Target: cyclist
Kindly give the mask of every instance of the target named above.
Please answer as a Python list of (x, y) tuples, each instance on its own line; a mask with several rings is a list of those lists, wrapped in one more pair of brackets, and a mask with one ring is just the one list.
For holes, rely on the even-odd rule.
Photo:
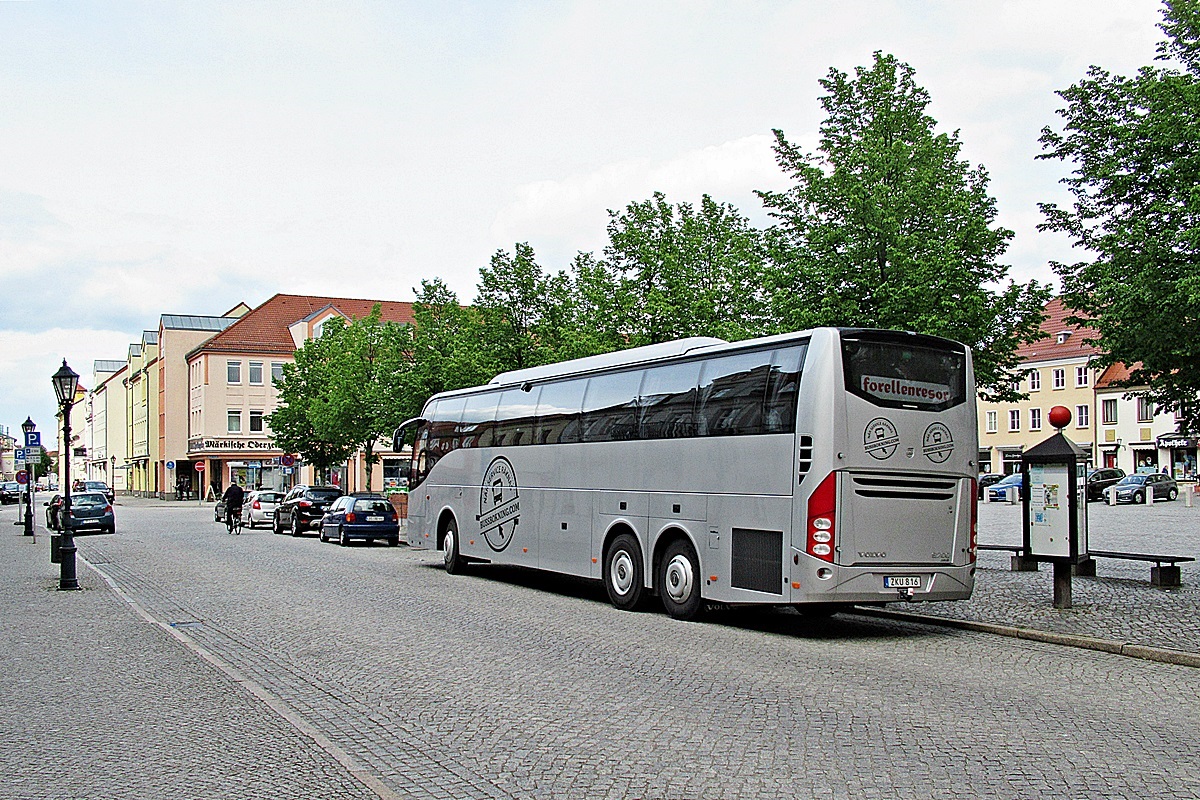
[(223, 494), (227, 516), (227, 526), (229, 534), (240, 533), (240, 519), (245, 496), (244, 490), (240, 487), (235, 479)]

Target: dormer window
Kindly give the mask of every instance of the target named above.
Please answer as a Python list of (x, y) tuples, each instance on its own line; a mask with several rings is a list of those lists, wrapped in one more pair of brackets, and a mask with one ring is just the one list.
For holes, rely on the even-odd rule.
[(1059, 345), (1066, 343), (1072, 333), (1069, 331), (1062, 331), (1057, 334), (1056, 340)]

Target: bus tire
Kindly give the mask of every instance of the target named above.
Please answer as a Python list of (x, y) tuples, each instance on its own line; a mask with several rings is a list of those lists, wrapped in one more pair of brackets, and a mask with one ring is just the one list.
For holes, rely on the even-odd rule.
[(664, 608), (671, 617), (681, 620), (689, 620), (695, 618), (702, 609), (700, 567), (694, 549), (686, 539), (677, 539), (669, 545), (663, 555), (660, 565), (658, 587)]
[(641, 550), (635, 537), (627, 533), (622, 533), (611, 542), (605, 554), (603, 575), (604, 583), (610, 602), (619, 609), (628, 611), (636, 609), (640, 604), (644, 595), (643, 562)]
[(445, 571), (449, 574), (459, 574), (464, 570), (465, 562), (460, 553), (458, 541), (458, 530), (456, 521), (452, 518), (448, 521), (443, 541), (444, 561)]

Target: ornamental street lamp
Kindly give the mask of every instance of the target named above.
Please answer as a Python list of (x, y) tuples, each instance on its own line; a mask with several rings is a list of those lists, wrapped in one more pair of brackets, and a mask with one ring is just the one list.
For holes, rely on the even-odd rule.
[[(36, 485), (36, 462), (27, 459), (26, 464), (28, 479), (26, 486), (26, 510), (24, 522), (24, 536), (34, 536), (33, 521), (33, 492)], [(30, 438), (29, 434), (33, 433), (36, 427), (31, 418), (27, 417), (26, 421), (20, 426), (25, 436), (24, 440), (27, 446)]]
[(61, 530), (60, 553), (60, 590), (74, 590), (79, 588), (76, 572), (76, 547), (73, 540), (71, 506), (71, 479), (70, 475), (71, 447), (70, 413), (75, 397), (79, 377), (67, 364), (64, 358), (62, 366), (52, 377), (53, 386), (61, 409), (63, 420), (63, 443), (60, 449), (60, 458), (64, 458), (63, 487), (63, 503), (59, 514)]

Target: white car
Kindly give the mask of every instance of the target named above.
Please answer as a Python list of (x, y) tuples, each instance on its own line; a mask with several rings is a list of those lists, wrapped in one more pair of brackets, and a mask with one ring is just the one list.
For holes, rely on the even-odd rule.
[(247, 493), (242, 509), (243, 525), (248, 528), (253, 528), (261, 524), (271, 528), (274, 519), (276, 507), (283, 498), (283, 492), (267, 490), (258, 490)]

